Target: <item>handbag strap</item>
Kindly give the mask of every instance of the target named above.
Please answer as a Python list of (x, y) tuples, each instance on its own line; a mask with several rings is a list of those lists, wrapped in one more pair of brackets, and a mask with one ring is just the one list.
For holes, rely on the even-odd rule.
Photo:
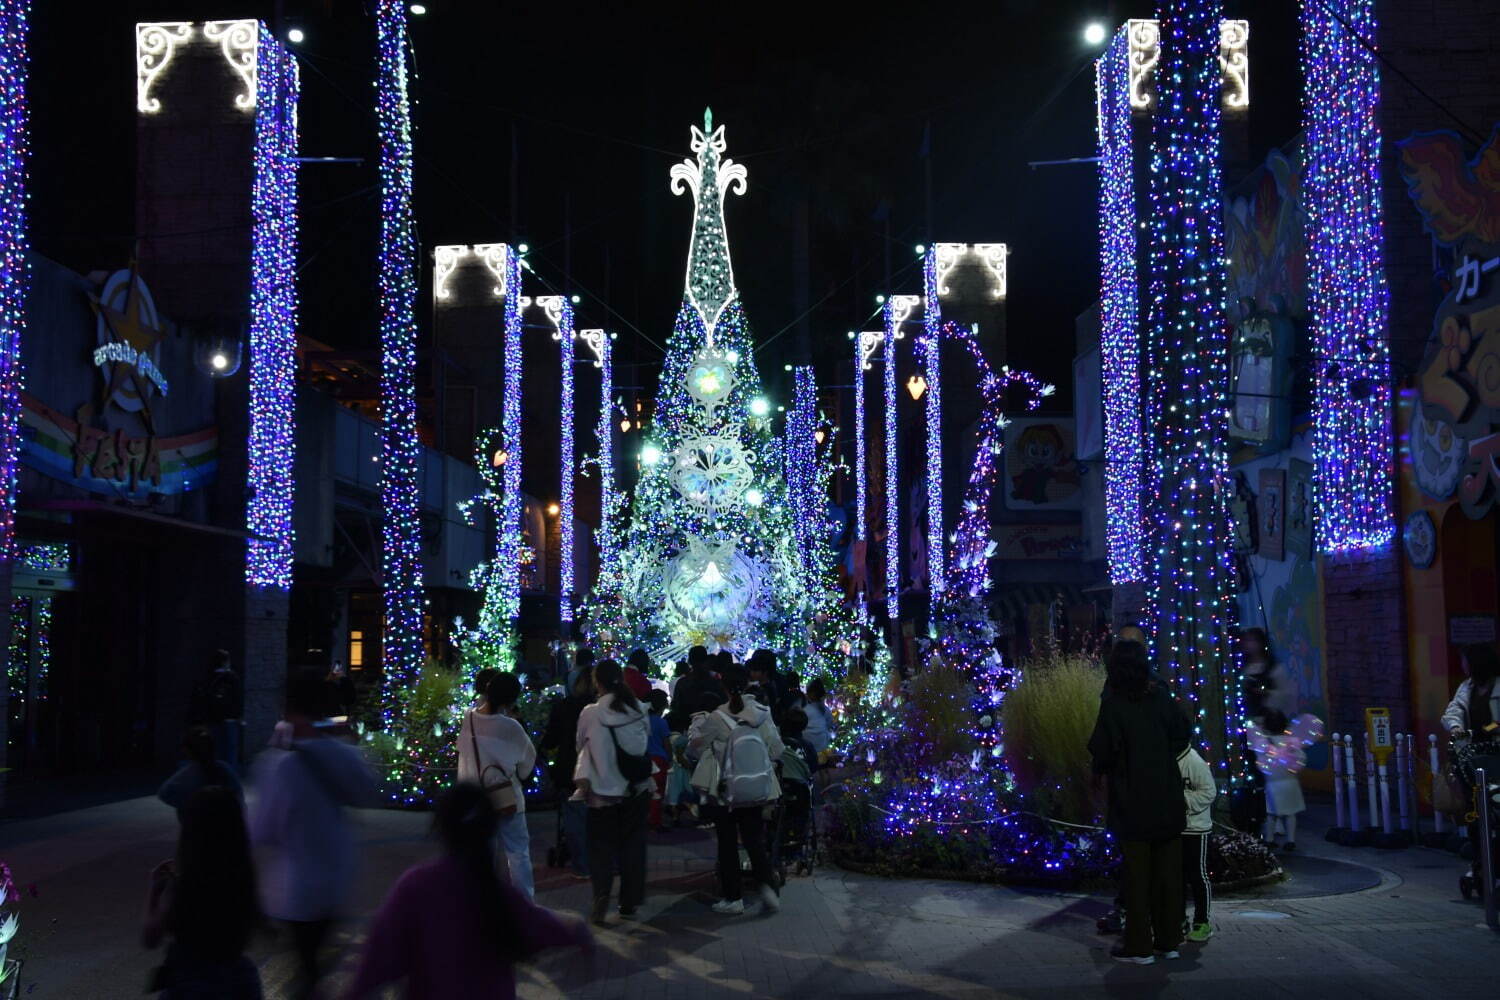
[[(475, 762), (476, 776), (481, 786), (483, 786), (483, 775), (485, 768), (482, 762), (477, 741), (477, 734), (474, 719), (475, 711), (471, 709), (468, 716), (471, 740)], [(498, 768), (508, 782), (511, 776), (505, 771), (504, 766), (497, 762), (494, 766)]]

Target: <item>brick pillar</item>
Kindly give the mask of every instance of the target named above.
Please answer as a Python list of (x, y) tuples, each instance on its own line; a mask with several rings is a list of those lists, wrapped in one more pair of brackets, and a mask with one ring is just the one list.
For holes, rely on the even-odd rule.
[[(259, 25), (247, 21), (248, 30), (231, 31), (230, 22), (164, 23), (164, 35), (145, 36), (137, 25), (137, 47), (167, 39), (170, 55), (137, 98), (137, 255), (140, 269), (162, 311), (192, 330), (248, 330), (251, 268), (255, 124), (255, 85), (242, 74), (245, 56), (254, 66)], [(246, 752), (260, 748), (280, 712), (286, 669), (288, 594), (242, 585), (224, 590), (221, 633), (202, 637), (205, 648), (225, 647), (245, 683)], [(215, 410), (219, 444), (217, 479), (209, 491), (209, 519), (215, 526), (244, 531), (248, 453), (248, 344), (245, 365), (237, 374), (217, 381)], [(239, 544), (204, 549), (200, 557), (214, 563), (201, 569), (219, 579), (244, 581), (246, 548)]]
[(1326, 645), (1326, 673), (1331, 719), (1325, 720), (1329, 732), (1364, 732), (1364, 708), (1389, 707), (1396, 732), (1408, 731), (1411, 721), (1411, 701), (1405, 652), (1405, 635), (1400, 548), (1394, 545), (1381, 550), (1351, 552), (1322, 557)]

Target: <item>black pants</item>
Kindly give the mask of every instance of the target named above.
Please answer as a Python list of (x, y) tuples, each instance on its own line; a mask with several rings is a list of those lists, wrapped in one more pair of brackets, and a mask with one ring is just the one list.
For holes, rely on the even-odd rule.
[(1151, 954), (1153, 949), (1160, 951), (1175, 949), (1181, 942), (1183, 917), (1181, 857), (1182, 839), (1178, 835), (1163, 840), (1151, 841), (1123, 841), (1125, 918), (1124, 947), (1128, 954), (1140, 956)]
[(764, 839), (764, 825), (761, 806), (719, 810), (715, 820), (718, 849), (717, 858), (722, 897), (729, 900), (740, 900), (743, 892), (738, 850), (739, 843), (743, 844), (750, 859), (753, 873), (760, 884), (775, 887)]
[(1182, 879), (1185, 908), (1190, 901), (1193, 907), (1191, 923), (1196, 924), (1209, 923), (1211, 915), (1211, 885), (1207, 869), (1207, 853), (1209, 833), (1184, 833), (1182, 837)]
[(319, 952), (332, 926), (331, 919), (311, 921), (287, 921), (292, 936), (298, 969), (296, 991), (293, 995), (300, 998), (313, 997), (320, 978)]
[(586, 825), (588, 860), (595, 898), (607, 898), (611, 895), (616, 868), (620, 876), (619, 906), (625, 909), (637, 907), (644, 901), (646, 872), (646, 820), (651, 797), (648, 792), (612, 805), (589, 808)]

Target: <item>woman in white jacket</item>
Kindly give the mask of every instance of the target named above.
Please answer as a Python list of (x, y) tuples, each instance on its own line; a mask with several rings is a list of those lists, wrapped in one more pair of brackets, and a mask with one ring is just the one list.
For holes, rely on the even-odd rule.
[(511, 781), (515, 799), (515, 813), (499, 818), (496, 835), (497, 847), (505, 854), (512, 886), (534, 900), (534, 880), (529, 848), (529, 833), (525, 816), (524, 783), (535, 766), (536, 750), (523, 726), (511, 716), (520, 692), (519, 680), (513, 673), (495, 672), (486, 687), (484, 703), (465, 714), (457, 743), (458, 757), (457, 781), (482, 784), (481, 775), (485, 768), (497, 765)]
[[(591, 920), (602, 925), (608, 910), (616, 866), (620, 873), (619, 913), (625, 917), (633, 916), (644, 899), (646, 867), (646, 822), (653, 784), (646, 755), (649, 736), (648, 713), (625, 684), (620, 666), (611, 659), (594, 664), (593, 675), (597, 701), (583, 708), (578, 721), (574, 798), (584, 800), (588, 807), (586, 838), (594, 895)], [(636, 757), (646, 762), (645, 778), (633, 781), (622, 772), (622, 758), (639, 767)]]
[(1441, 719), (1444, 728), (1452, 735), (1456, 736), (1464, 732), (1472, 732), (1474, 739), (1492, 739), (1495, 735), (1486, 728), (1493, 723), (1500, 723), (1500, 685), (1495, 684), (1500, 672), (1500, 660), (1492, 646), (1481, 644), (1464, 647), (1460, 659), (1469, 678), (1461, 683)]
[[(732, 916), (744, 913), (738, 846), (742, 842), (749, 857), (765, 909), (773, 913), (781, 908), (765, 842), (764, 805), (780, 799), (781, 791), (772, 763), (781, 759), (785, 747), (769, 710), (745, 692), (748, 679), (742, 668), (735, 667), (722, 677), (730, 699), (716, 710), (696, 719), (689, 733), (688, 758), (698, 760), (710, 755), (717, 766), (708, 769), (716, 774), (716, 788), (707, 790), (716, 800), (714, 811), (718, 846), (717, 858), (722, 897), (713, 907), (715, 912)], [(764, 749), (767, 760), (760, 760), (760, 748), (744, 744), (745, 732), (735, 741), (736, 730), (751, 730)]]

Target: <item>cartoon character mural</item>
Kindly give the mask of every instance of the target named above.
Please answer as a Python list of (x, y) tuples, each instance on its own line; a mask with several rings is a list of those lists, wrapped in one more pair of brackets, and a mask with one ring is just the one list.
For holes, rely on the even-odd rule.
[(1500, 422), (1500, 132), (1498, 128), (1472, 161), (1466, 157), (1463, 139), (1451, 132), (1418, 133), (1399, 143), (1401, 170), (1425, 227), (1438, 245), (1452, 253), (1445, 282), (1449, 290), (1434, 315), (1433, 328), (1417, 378), (1421, 404), (1411, 432), (1411, 455), (1420, 488), (1431, 499), (1443, 500), (1456, 495), (1468, 517), (1480, 518), (1492, 508), (1500, 481), (1500, 434), (1493, 433)]
[(1006, 429), (1004, 451), (1010, 487), (1007, 493), (1009, 507), (1014, 510), (1057, 509), (1080, 509), (1082, 500), (1079, 478), (1080, 472), (1074, 449), (1074, 430), (1071, 419), (1014, 420)]
[[(1301, 202), (1303, 166), (1300, 148), (1289, 154), (1274, 149), (1268, 156), (1249, 195), (1232, 199), (1225, 208), (1225, 228), (1230, 300), (1240, 304), (1242, 320), (1257, 308), (1300, 316), (1306, 313), (1305, 297), (1306, 279), (1305, 216)], [(1275, 310), (1278, 297), (1284, 306)]]

